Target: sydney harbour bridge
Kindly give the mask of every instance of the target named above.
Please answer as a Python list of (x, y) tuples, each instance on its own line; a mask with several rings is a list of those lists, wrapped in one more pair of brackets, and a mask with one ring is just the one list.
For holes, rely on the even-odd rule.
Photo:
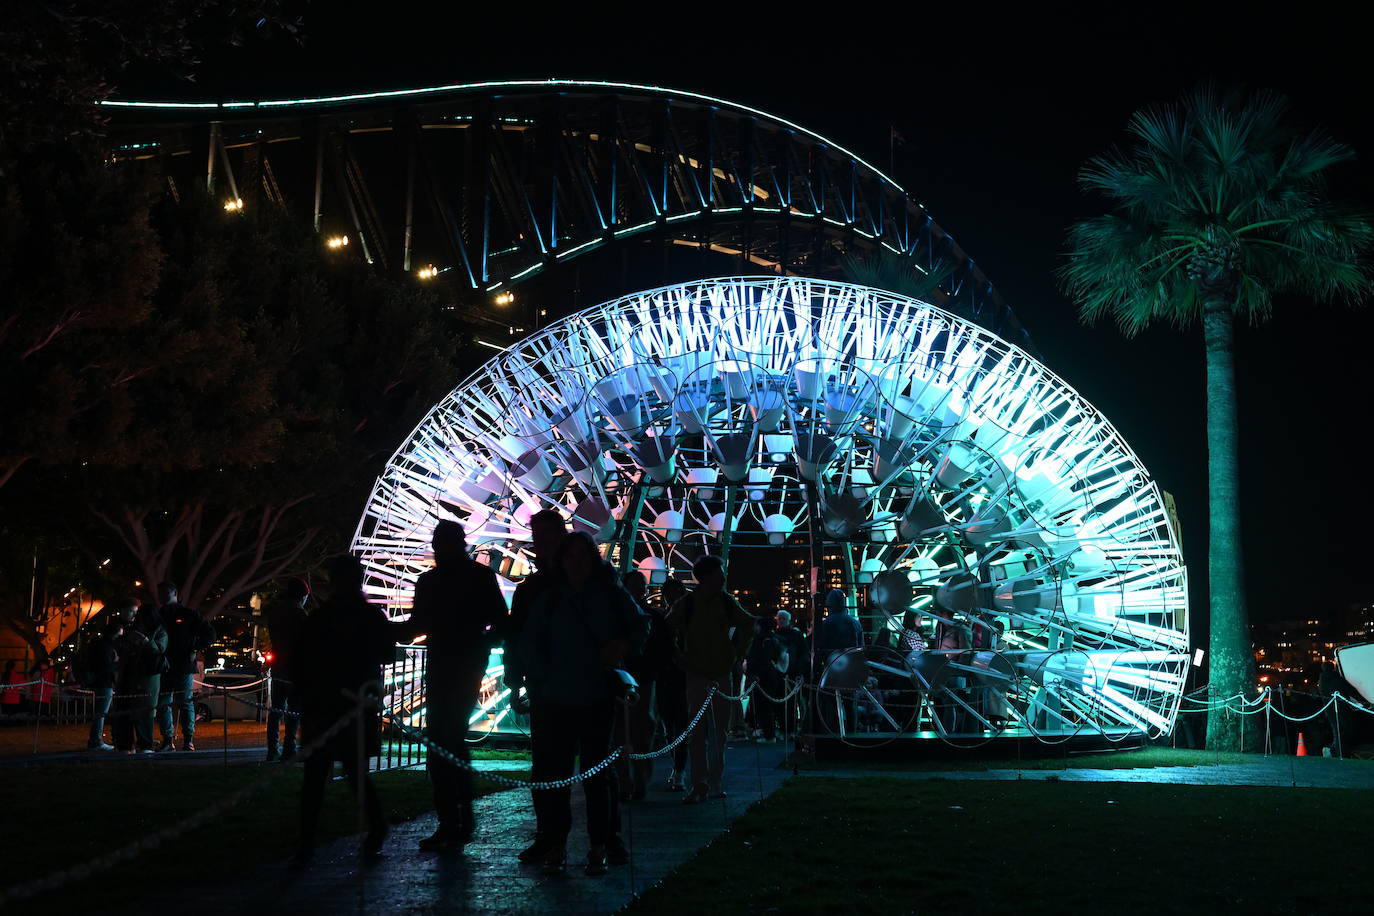
[[(654, 586), (687, 572), (696, 556), (752, 545), (834, 557), (869, 644), (816, 662), (809, 726), (818, 736), (860, 743), (919, 737), (968, 746), (1003, 737), (1116, 742), (1171, 729), (1188, 666), (1186, 570), (1163, 495), (1109, 421), (1038, 360), (1024, 329), (980, 269), (909, 193), (857, 155), (801, 126), (745, 106), (688, 92), (612, 83), (529, 80), (319, 98), (217, 103), (110, 102), (116, 159), (157, 169), (171, 195), (203, 187), (229, 210), (278, 205), (312, 222), (329, 256), (363, 257), (378, 270), (434, 285), (463, 316), (480, 323), (490, 359), (451, 391), (401, 445), (374, 487), (352, 546), (369, 568), (369, 594), (395, 614), (407, 613), (411, 583), (428, 564), (428, 537), (438, 519), (457, 518), (508, 591), (530, 570), (529, 516), (552, 507), (604, 545), (605, 556), (623, 570), (640, 569)], [(929, 282), (909, 295), (841, 282), (857, 258), (892, 262)], [(474, 729), (517, 728), (495, 655)], [(396, 675), (394, 696), (410, 696), (405, 676)]]

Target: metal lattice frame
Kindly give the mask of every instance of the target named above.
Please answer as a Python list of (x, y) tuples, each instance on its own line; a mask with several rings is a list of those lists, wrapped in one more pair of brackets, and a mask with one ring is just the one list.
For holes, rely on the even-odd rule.
[(528, 519), (538, 509), (555, 508), (605, 544), (608, 558), (659, 583), (706, 551), (728, 554), (731, 545), (805, 543), (845, 554), (856, 586), (868, 586), (867, 629), (921, 639), (901, 626), (904, 612), (949, 631), (997, 633), (982, 651), (897, 651), (830, 660), (821, 681), (839, 713), (826, 726), (842, 736), (866, 730), (963, 739), (1008, 732), (1054, 740), (1086, 732), (1111, 739), (1171, 729), (1188, 665), (1186, 581), (1179, 546), (1160, 491), (1108, 421), (1037, 360), (971, 323), (927, 303), (848, 284), (799, 279), (743, 278), (693, 282), (629, 296), (575, 314), (495, 357), (436, 406), (392, 459), (371, 495), (353, 546), (368, 569), (368, 592), (394, 614), (406, 613), (414, 580), (427, 566), (430, 535), (438, 519), (454, 518), (509, 592), (530, 567)]
[[(602, 249), (650, 238), (738, 258), (744, 269), (839, 277), (841, 253), (893, 253), (942, 278), (937, 303), (1028, 349), (1031, 345), (1018, 320), (982, 271), (911, 195), (886, 174), (843, 146), (776, 115), (699, 93), (626, 83), (533, 79), (330, 97), (211, 103), (108, 101), (114, 159), (159, 167), (176, 188), (198, 183), (242, 206), (281, 205), (312, 218), (318, 232), (350, 234), (355, 250), (382, 271), (425, 271), (432, 281), (493, 294)], [(509, 323), (509, 309), (491, 315)]]

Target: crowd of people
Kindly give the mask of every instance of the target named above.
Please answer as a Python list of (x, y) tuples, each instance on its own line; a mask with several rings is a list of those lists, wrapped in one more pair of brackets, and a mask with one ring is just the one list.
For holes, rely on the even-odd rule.
[[(269, 609), (276, 680), (291, 680), (290, 697), (272, 702), (301, 712), (307, 774), (303, 790), (300, 864), (310, 860), (325, 776), (332, 761), (341, 761), (350, 779), (358, 780), (371, 824), (363, 852), (380, 850), (386, 831), (370, 780), (356, 763), (375, 748), (381, 713), (374, 709), (328, 734), (358, 706), (347, 698), (380, 678), (380, 666), (395, 657), (395, 645), (421, 639), (427, 647), (425, 694), (427, 740), (445, 751), (426, 755), (438, 825), (420, 844), (422, 851), (462, 848), (476, 831), (467, 732), (492, 647), (503, 646), (504, 684), (530, 724), (535, 831), (519, 862), (551, 872), (564, 871), (573, 824), (571, 792), (579, 780), (585, 803), (588, 854), (583, 869), (594, 876), (629, 860), (621, 833), (622, 805), (644, 799), (654, 783), (653, 760), (630, 760), (629, 753), (583, 777), (617, 748), (642, 752), (685, 731), (695, 713), (705, 707), (701, 722), (672, 753), (670, 775), (661, 785), (690, 805), (725, 796), (723, 780), (727, 736), (740, 719), (735, 690), (755, 682), (749, 723), (756, 738), (772, 741), (785, 727), (780, 705), (762, 695), (781, 697), (785, 678), (801, 670), (807, 649), (787, 615), (756, 617), (746, 612), (725, 588), (725, 569), (718, 557), (704, 556), (693, 566), (694, 589), (675, 579), (663, 584), (658, 603), (647, 600), (648, 582), (639, 573), (618, 574), (588, 535), (569, 531), (562, 515), (545, 510), (530, 519), (535, 567), (517, 586), (508, 610), (491, 568), (470, 558), (462, 526), (447, 520), (433, 534), (435, 565), (416, 582), (411, 615), (404, 622), (390, 622), (362, 597), (362, 568), (349, 556), (329, 562), (330, 597), (302, 622), (289, 608)], [(277, 725), (269, 724), (269, 756), (276, 756)], [(293, 645), (280, 633), (296, 633)]]

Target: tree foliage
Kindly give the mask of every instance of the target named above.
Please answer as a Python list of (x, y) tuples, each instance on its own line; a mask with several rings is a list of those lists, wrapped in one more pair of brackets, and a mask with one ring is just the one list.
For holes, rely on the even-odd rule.
[(1327, 302), (1358, 301), (1370, 293), (1368, 254), (1374, 234), (1369, 217), (1327, 197), (1326, 170), (1354, 158), (1354, 151), (1321, 132), (1296, 127), (1281, 96), (1263, 92), (1246, 97), (1207, 86), (1194, 91), (1178, 104), (1156, 106), (1136, 113), (1127, 126), (1133, 144), (1091, 160), (1079, 174), (1083, 189), (1101, 194), (1112, 208), (1108, 214), (1078, 222), (1068, 233), (1068, 261), (1059, 273), (1065, 289), (1087, 322), (1110, 316), (1126, 335), (1134, 335), (1158, 319), (1183, 328), (1200, 318), (1209, 299), (1254, 322), (1269, 317), (1276, 297), (1286, 294)]

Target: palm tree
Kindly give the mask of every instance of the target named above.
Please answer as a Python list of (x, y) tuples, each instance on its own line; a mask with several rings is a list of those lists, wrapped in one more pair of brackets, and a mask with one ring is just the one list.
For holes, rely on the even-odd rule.
[[(1086, 323), (1109, 315), (1129, 337), (1160, 319), (1182, 328), (1201, 322), (1206, 355), (1209, 498), (1210, 679), (1214, 698), (1250, 692), (1254, 684), (1248, 618), (1242, 580), (1242, 549), (1239, 517), (1237, 423), (1233, 350), (1236, 318), (1258, 323), (1270, 317), (1275, 298), (1357, 302), (1372, 289), (1367, 259), (1374, 234), (1369, 218), (1329, 200), (1323, 179), (1328, 168), (1353, 158), (1353, 151), (1320, 132), (1298, 129), (1290, 122), (1284, 98), (1265, 92), (1242, 97), (1204, 86), (1177, 103), (1138, 111), (1129, 122), (1130, 145), (1091, 160), (1079, 174), (1080, 186), (1107, 197), (1110, 213), (1074, 224), (1068, 233), (1068, 261), (1059, 272), (1062, 285)], [(1237, 719), (1215, 709), (1208, 715), (1208, 747), (1237, 747)]]

